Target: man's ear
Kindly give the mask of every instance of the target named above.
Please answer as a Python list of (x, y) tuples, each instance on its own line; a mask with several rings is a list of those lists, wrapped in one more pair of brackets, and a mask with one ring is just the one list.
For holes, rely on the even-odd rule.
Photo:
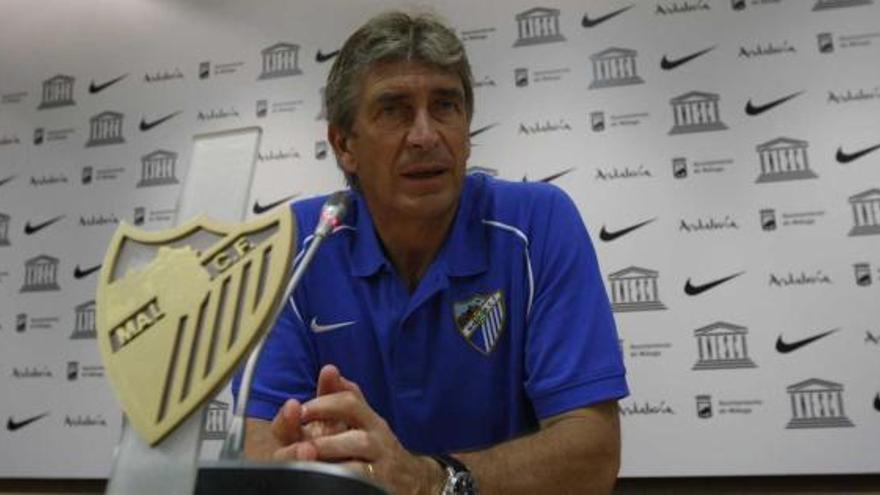
[(349, 139), (348, 134), (344, 132), (336, 126), (330, 125), (328, 128), (328, 140), (333, 148), (340, 166), (346, 173), (355, 174), (357, 169), (357, 164), (349, 147)]

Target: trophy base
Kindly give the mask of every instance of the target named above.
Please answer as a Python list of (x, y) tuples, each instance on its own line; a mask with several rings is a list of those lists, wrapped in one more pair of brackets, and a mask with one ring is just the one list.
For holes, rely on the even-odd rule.
[(313, 462), (263, 463), (244, 461), (213, 461), (200, 463), (196, 482), (195, 495), (220, 495), (224, 494), (243, 495), (307, 494), (313, 495), (388, 495), (386, 491), (368, 479), (358, 476), (339, 466), (330, 464)]

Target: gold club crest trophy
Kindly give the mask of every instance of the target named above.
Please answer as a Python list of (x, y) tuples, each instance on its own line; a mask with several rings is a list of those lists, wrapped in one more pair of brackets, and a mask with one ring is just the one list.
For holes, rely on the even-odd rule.
[[(248, 223), (221, 223), (201, 217), (167, 231), (145, 232), (122, 223), (113, 236), (102, 266), (96, 299), (97, 338), (109, 381), (125, 414), (122, 437), (115, 453), (115, 463), (107, 489), (107, 494), (275, 494), (385, 494), (377, 485), (340, 467), (323, 463), (260, 463), (243, 459), (244, 416), (254, 368), (266, 335), (321, 242), (345, 214), (347, 193), (337, 192), (324, 204), (315, 239), (294, 267), (296, 227), (290, 208), (285, 206)], [(249, 356), (244, 372), (241, 389), (220, 460), (200, 464), (198, 457), (204, 406), (226, 384), (245, 356)]]

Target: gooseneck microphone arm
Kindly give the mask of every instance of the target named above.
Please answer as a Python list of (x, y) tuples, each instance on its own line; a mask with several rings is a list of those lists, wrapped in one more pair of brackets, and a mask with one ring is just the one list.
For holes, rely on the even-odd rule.
[[(324, 239), (333, 233), (335, 227), (339, 226), (347, 211), (350, 199), (348, 194), (344, 191), (337, 191), (330, 196), (322, 207), (319, 221), (314, 233), (314, 237), (301, 260), (295, 267), (292, 275), (284, 291), (284, 299), (277, 307), (270, 322), (274, 324), (288, 300), (292, 296), (295, 289)], [(245, 437), (245, 414), (249, 398), (255, 367), (270, 329), (265, 331), (249, 355), (243, 374), (238, 398), (231, 423), (220, 455), (221, 459), (237, 460), (241, 458), (244, 449)]]

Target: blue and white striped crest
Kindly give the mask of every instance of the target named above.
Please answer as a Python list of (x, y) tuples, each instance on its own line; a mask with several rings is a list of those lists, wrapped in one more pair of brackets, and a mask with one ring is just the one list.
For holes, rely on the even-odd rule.
[(453, 310), (456, 324), (460, 332), (473, 347), (485, 355), (490, 354), (502, 336), (505, 326), (506, 314), (503, 293), (500, 289), (493, 293), (485, 295), (476, 295), (468, 300), (454, 303)]

